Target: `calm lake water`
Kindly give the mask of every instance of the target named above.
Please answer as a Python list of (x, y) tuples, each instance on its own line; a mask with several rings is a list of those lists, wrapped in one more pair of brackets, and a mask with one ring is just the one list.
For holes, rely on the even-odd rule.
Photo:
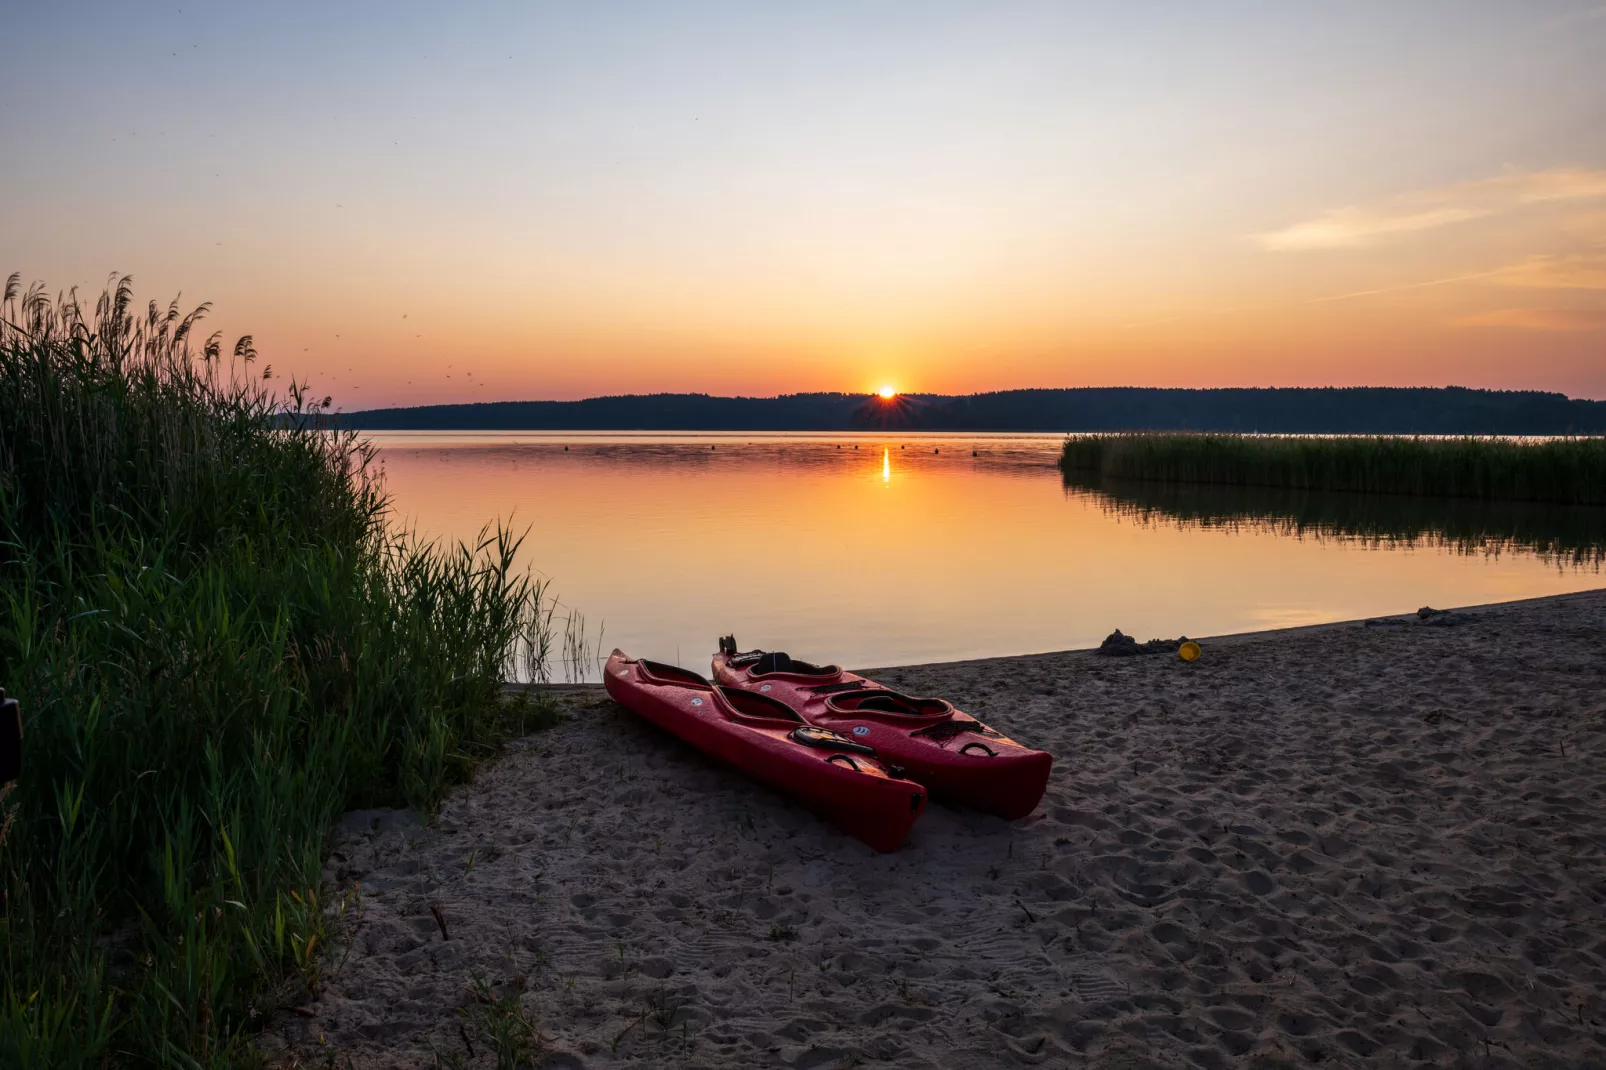
[(734, 632), (740, 643), (856, 666), (918, 663), (1092, 646), (1116, 627), (1138, 636), (1212, 635), (1559, 593), (1601, 586), (1606, 512), (1330, 495), (1312, 496), (1157, 485), (1067, 486), (1054, 466), (1061, 436), (537, 433), (373, 433), (399, 521), (430, 537), (470, 539), (488, 522), (529, 529), (523, 560), (551, 579), (562, 600), (605, 629), (602, 645), (704, 671), (718, 635)]

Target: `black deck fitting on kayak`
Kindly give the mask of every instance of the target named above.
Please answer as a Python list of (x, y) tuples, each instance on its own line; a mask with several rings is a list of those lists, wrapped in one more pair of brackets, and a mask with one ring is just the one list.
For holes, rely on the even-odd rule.
[(909, 696), (885, 687), (864, 688), (860, 687), (851, 692), (836, 692), (830, 700), (832, 708), (840, 712), (878, 712), (913, 717), (947, 716), (953, 712), (951, 706), (942, 700)]
[(848, 691), (858, 691), (867, 690), (863, 683), (855, 681), (853, 682), (840, 682), (810, 686), (804, 689), (814, 694), (827, 695), (840, 693)]
[(16, 700), (5, 698), (4, 690), (0, 688), (0, 785), (18, 779), (21, 771), (22, 737), (20, 707)]
[(852, 752), (874, 757), (876, 753), (875, 749), (869, 745), (858, 743), (831, 730), (805, 725), (790, 732), (788, 737), (797, 742), (807, 746), (836, 751)]
[(733, 635), (728, 635), (719, 638), (718, 643), (718, 649), (720, 653), (729, 656), (735, 656), (738, 652), (735, 640)]
[(995, 737), (1000, 734), (972, 719), (953, 718), (935, 723), (928, 727), (911, 732), (911, 736), (927, 737), (940, 744), (945, 744), (960, 734), (968, 732)]

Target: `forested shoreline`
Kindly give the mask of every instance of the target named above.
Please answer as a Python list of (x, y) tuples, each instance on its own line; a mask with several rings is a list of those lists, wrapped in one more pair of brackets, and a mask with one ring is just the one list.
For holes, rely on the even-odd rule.
[(816, 431), (891, 430), (981, 432), (1055, 432), (1157, 430), (1322, 434), (1549, 435), (1606, 433), (1606, 401), (1570, 398), (1555, 392), (1438, 388), (1244, 388), (1210, 389), (1102, 387), (1002, 391), (961, 396), (906, 394), (891, 398), (849, 393), (806, 393), (767, 398), (680, 394), (621, 395), (570, 401), (512, 401), (373, 409), (328, 416), (336, 426), (360, 430), (483, 430)]

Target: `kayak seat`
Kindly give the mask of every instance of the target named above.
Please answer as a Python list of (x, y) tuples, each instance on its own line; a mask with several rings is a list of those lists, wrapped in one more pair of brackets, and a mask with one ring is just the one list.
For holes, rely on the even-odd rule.
[(838, 666), (821, 666), (792, 658), (784, 652), (766, 652), (747, 669), (751, 675), (764, 675), (778, 673), (806, 676), (818, 676), (825, 677), (838, 675), (841, 671)]
[(716, 689), (738, 713), (750, 717), (806, 724), (803, 717), (784, 703), (763, 694), (721, 686)]
[(654, 682), (696, 687), (710, 690), (714, 687), (710, 681), (695, 672), (678, 667), (643, 659), (639, 659), (636, 663), (643, 676)]
[(881, 712), (912, 716), (930, 717), (952, 713), (952, 705), (943, 700), (931, 698), (917, 698), (887, 689), (865, 689), (847, 693), (838, 693), (828, 700), (831, 707), (844, 712)]

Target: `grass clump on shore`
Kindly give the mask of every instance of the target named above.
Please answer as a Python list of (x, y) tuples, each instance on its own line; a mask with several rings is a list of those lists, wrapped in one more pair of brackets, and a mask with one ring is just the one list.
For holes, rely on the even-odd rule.
[(0, 1064), (9, 1068), (133, 1065), (212, 1067), (251, 1062), (250, 1034), (276, 1008), (316, 990), (331, 915), (317, 897), (326, 838), (336, 815), (352, 806), (431, 806), (499, 742), (548, 716), (543, 707), (505, 702), (500, 687), (516, 653), (537, 676), (548, 645), (541, 587), (511, 569), (518, 541), (502, 533), (445, 550), (388, 531), (385, 499), (361, 442), (286, 416), (322, 411), (292, 382), (283, 401), (269, 390), (248, 336), (231, 348), (194, 336), (204, 308), (137, 307), (123, 278), (88, 311), (73, 296), (21, 290), (14, 275), (5, 287), (0, 321), (0, 686), (24, 705), (24, 774), (0, 808)]
[(1092, 474), (1105, 478), (1272, 487), (1321, 491), (1344, 491), (1585, 505), (1606, 505), (1606, 438), (1576, 438), (1530, 441), (1469, 437), (1442, 439), (1393, 436), (1315, 437), (1142, 433), (1068, 436), (1059, 463), (1068, 480)]

